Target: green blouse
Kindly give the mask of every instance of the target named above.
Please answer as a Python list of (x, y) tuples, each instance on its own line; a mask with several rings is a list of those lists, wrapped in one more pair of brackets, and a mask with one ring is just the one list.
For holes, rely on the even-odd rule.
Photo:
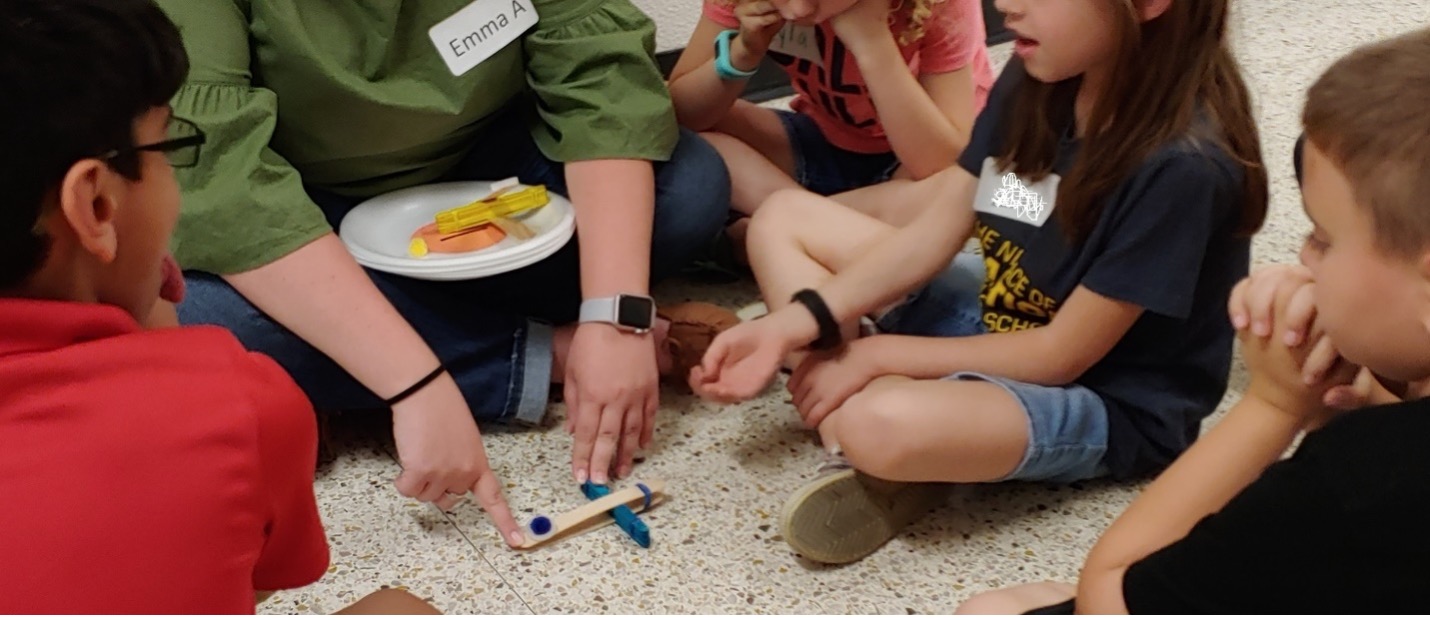
[(178, 171), (185, 201), (172, 248), (183, 267), (221, 274), (246, 271), (272, 262), (331, 231), (321, 211), (306, 195), (304, 183), (347, 196), (366, 197), (435, 180), (455, 165), (470, 148), (502, 148), (473, 142), (493, 115), (515, 100), (534, 108), (532, 134), (544, 155), (559, 162), (620, 158), (666, 161), (675, 147), (677, 128), (669, 96), (653, 57), (654, 23), (626, 0), (533, 0), (540, 19), (535, 27), (466, 74), (455, 78), (429, 38), (428, 29), (472, 3), (467, 0), (157, 0), (181, 30), (193, 65), (188, 82), (173, 100), (175, 115), (195, 121), (208, 135), (198, 166)]

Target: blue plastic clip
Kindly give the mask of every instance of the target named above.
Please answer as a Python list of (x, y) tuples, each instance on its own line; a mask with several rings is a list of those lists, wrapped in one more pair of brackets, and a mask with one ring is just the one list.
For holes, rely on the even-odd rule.
[[(624, 531), (639, 545), (644, 548), (649, 548), (651, 543), (650, 533), (648, 527), (629, 507), (622, 505), (609, 511), (618, 526)], [(588, 499), (595, 500), (609, 494), (610, 490), (607, 486), (594, 484), (589, 481), (581, 485), (581, 489)], [(652, 499), (652, 493), (643, 483), (636, 485), (645, 493), (645, 508), (649, 509)]]

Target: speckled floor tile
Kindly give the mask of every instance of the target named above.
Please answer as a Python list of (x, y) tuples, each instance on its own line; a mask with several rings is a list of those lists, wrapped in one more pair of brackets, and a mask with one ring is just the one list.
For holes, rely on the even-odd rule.
[(448, 613), (491, 614), (527, 614), (529, 608), (444, 514), (434, 508), (398, 496), (391, 484), (400, 469), (378, 442), (341, 425), (332, 449), (337, 458), (321, 466), (316, 485), (319, 506), (329, 538), (331, 564), (327, 573), (317, 584), (298, 590), (278, 592), (261, 606), (260, 613), (333, 613), (379, 588), (403, 587)]
[[(351, 445), (317, 482), (335, 551), (334, 571), (319, 586), (282, 594), (262, 609), (271, 613), (330, 611), (383, 583), (405, 585), (449, 611), (481, 613), (843, 613), (949, 613), (972, 593), (1038, 579), (1073, 579), (1090, 545), (1134, 496), (1138, 486), (1103, 482), (1061, 487), (1026, 484), (968, 486), (871, 557), (850, 566), (830, 568), (811, 564), (794, 555), (779, 537), (777, 517), (786, 496), (812, 476), (820, 457), (811, 435), (798, 427), (780, 386), (740, 407), (719, 407), (667, 390), (658, 419), (660, 431), (637, 475), (667, 480), (671, 500), (645, 515), (655, 540), (651, 550), (638, 549), (618, 529), (608, 528), (528, 553), (507, 552), (482, 514), (469, 503), (447, 518), (397, 497), (389, 482), (396, 472), (382, 428)], [(1266, 160), (1273, 180), (1270, 218), (1254, 244), (1257, 263), (1293, 261), (1306, 227), (1289, 159), (1306, 87), (1334, 59), (1361, 43), (1430, 23), (1430, 0), (1237, 0), (1233, 26), (1236, 48), (1254, 92)], [(570, 438), (554, 425), (565, 412), (556, 405), (551, 428), (535, 431), (487, 430), (488, 453), (508, 487), (508, 497), (519, 516), (564, 511), (585, 501), (569, 475)], [(657, 290), (663, 302), (702, 298), (738, 310), (758, 300), (752, 284), (717, 286), (676, 283)], [(1237, 362), (1223, 411), (1245, 384), (1245, 371)], [(1001, 68), (1010, 54), (1006, 45), (993, 49), (995, 65)]]

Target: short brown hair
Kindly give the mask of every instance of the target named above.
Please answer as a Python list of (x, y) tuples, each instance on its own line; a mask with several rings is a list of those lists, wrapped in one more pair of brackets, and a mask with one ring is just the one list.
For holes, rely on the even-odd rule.
[(1339, 168), (1349, 181), (1357, 203), (1370, 211), (1379, 248), (1400, 256), (1418, 253), (1430, 245), (1430, 29), (1423, 29), (1359, 48), (1333, 65), (1311, 86), (1302, 118), (1308, 139)]

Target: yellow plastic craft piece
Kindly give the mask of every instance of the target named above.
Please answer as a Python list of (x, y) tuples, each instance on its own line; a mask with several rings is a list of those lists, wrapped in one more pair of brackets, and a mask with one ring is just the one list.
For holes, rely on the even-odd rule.
[(444, 234), (453, 233), (484, 224), (499, 218), (506, 218), (519, 213), (547, 205), (549, 201), (547, 190), (543, 184), (514, 191), (509, 191), (484, 198), (467, 205), (437, 213), (436, 220), (438, 231)]

